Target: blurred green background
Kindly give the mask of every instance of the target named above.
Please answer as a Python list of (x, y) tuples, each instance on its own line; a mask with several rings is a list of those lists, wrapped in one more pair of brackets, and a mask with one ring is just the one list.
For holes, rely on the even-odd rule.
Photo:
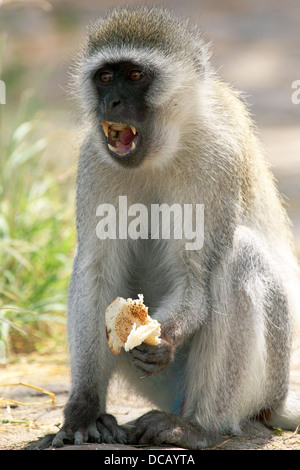
[[(0, 78), (6, 84), (6, 104), (0, 104), (0, 341), (0, 364), (19, 354), (26, 354), (34, 351), (47, 352), (65, 350), (66, 340), (65, 329), (67, 293), (76, 241), (75, 230), (74, 195), (77, 157), (79, 142), (80, 114), (69, 92), (69, 75), (73, 59), (90, 22), (104, 13), (107, 8), (118, 5), (134, 5), (142, 2), (126, 1), (26, 0), (20, 1), (0, 0)], [(225, 79), (244, 92), (259, 129), (265, 150), (286, 201), (287, 209), (292, 220), (296, 246), (300, 254), (300, 106), (292, 103), (292, 82), (300, 78), (300, 43), (299, 36), (300, 4), (299, 0), (243, 0), (153, 1), (142, 4), (167, 6), (180, 16), (188, 17), (199, 25), (212, 45), (214, 66)]]

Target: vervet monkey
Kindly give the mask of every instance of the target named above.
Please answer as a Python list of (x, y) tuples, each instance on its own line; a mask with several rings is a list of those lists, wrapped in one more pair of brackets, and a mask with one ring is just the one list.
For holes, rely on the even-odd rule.
[[(77, 188), (77, 225), (78, 243), (69, 292), (68, 329), (72, 375), (72, 386), (65, 410), (65, 422), (52, 443), (58, 447), (69, 441), (77, 445), (89, 441), (109, 443), (168, 444), (194, 449), (212, 446), (222, 433), (239, 433), (247, 421), (259, 418), (268, 424), (293, 429), (300, 424), (300, 404), (289, 392), (289, 371), (292, 319), (297, 310), (298, 268), (293, 251), (289, 223), (244, 102), (237, 93), (219, 79), (210, 64), (208, 47), (196, 30), (163, 9), (115, 9), (91, 28), (87, 43), (78, 63), (77, 84), (83, 107), (86, 128), (79, 161)], [(150, 210), (152, 204), (204, 204), (204, 242), (201, 249), (186, 250), (184, 238), (131, 238), (119, 235), (100, 239), (96, 233), (98, 221), (97, 209), (100, 204), (109, 204), (118, 211), (119, 196), (126, 196), (128, 205), (141, 204)], [(153, 348), (144, 344), (116, 357), (107, 346), (104, 315), (106, 307), (118, 296), (136, 298), (139, 293), (143, 294), (151, 316), (162, 324), (162, 342)], [(138, 419), (129, 435), (106, 410), (107, 389), (112, 373), (117, 370), (124, 374), (132, 387), (153, 402), (157, 408)]]

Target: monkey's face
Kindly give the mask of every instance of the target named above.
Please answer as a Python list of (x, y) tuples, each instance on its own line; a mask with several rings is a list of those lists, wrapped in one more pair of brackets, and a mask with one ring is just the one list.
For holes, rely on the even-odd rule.
[(147, 93), (153, 81), (153, 73), (144, 71), (140, 66), (130, 62), (105, 63), (93, 76), (94, 85), (97, 92), (98, 99), (97, 112), (96, 111), (98, 125), (108, 151), (112, 158), (122, 165), (131, 166), (138, 166), (141, 162), (146, 153), (151, 112), (147, 103)]
[(198, 122), (198, 87), (194, 83), (199, 83), (200, 77), (189, 61), (177, 61), (171, 56), (166, 56), (150, 49), (137, 49), (125, 46), (121, 48), (106, 48), (95, 51), (91, 56), (87, 55), (81, 65), (79, 81), (83, 107), (92, 120), (94, 136), (100, 151), (99, 156), (105, 162), (126, 168), (148, 167), (163, 168), (177, 155), (180, 147), (191, 143), (188, 134), (192, 126), (187, 123)]

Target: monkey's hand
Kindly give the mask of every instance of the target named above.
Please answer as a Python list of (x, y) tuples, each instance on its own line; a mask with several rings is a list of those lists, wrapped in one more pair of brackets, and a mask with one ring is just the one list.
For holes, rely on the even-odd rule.
[(160, 371), (166, 368), (166, 367), (174, 358), (175, 347), (173, 343), (170, 339), (166, 337), (162, 337), (161, 341), (158, 345), (154, 346), (149, 346), (144, 343), (134, 348), (129, 352), (131, 355), (135, 366), (146, 375), (151, 375)]
[(55, 447), (61, 447), (65, 444), (70, 443), (76, 445), (80, 445), (87, 442), (102, 443), (109, 443), (113, 444), (118, 443), (124, 444), (127, 440), (126, 432), (117, 424), (117, 421), (114, 416), (107, 414), (101, 414), (96, 421), (88, 425), (75, 427), (65, 424), (53, 439), (52, 444)]

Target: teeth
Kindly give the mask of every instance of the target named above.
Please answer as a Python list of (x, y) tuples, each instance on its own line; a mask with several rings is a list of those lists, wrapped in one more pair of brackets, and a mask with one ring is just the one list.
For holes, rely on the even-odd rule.
[[(109, 143), (107, 144), (109, 149), (115, 153), (116, 153), (117, 148), (112, 146)], [(132, 142), (131, 149), (130, 147), (130, 152), (134, 150), (136, 147), (136, 142)]]
[[(127, 127), (127, 125), (126, 124), (118, 123), (114, 123), (106, 121), (103, 121), (100, 123), (102, 126), (106, 136), (108, 136), (109, 127), (110, 128), (112, 128), (112, 130), (117, 131), (121, 131)], [(131, 125), (128, 127), (130, 127), (134, 135), (136, 135), (137, 132), (135, 127)]]
[(115, 131), (120, 131), (124, 130), (127, 126), (125, 124), (117, 123), (113, 123), (112, 126)]
[(109, 143), (107, 144), (109, 149), (114, 152), (116, 151), (116, 148), (111, 146)]
[(104, 132), (107, 138), (108, 136), (108, 131), (109, 127), (107, 122), (103, 121), (102, 123), (101, 121), (101, 124), (103, 128)]

